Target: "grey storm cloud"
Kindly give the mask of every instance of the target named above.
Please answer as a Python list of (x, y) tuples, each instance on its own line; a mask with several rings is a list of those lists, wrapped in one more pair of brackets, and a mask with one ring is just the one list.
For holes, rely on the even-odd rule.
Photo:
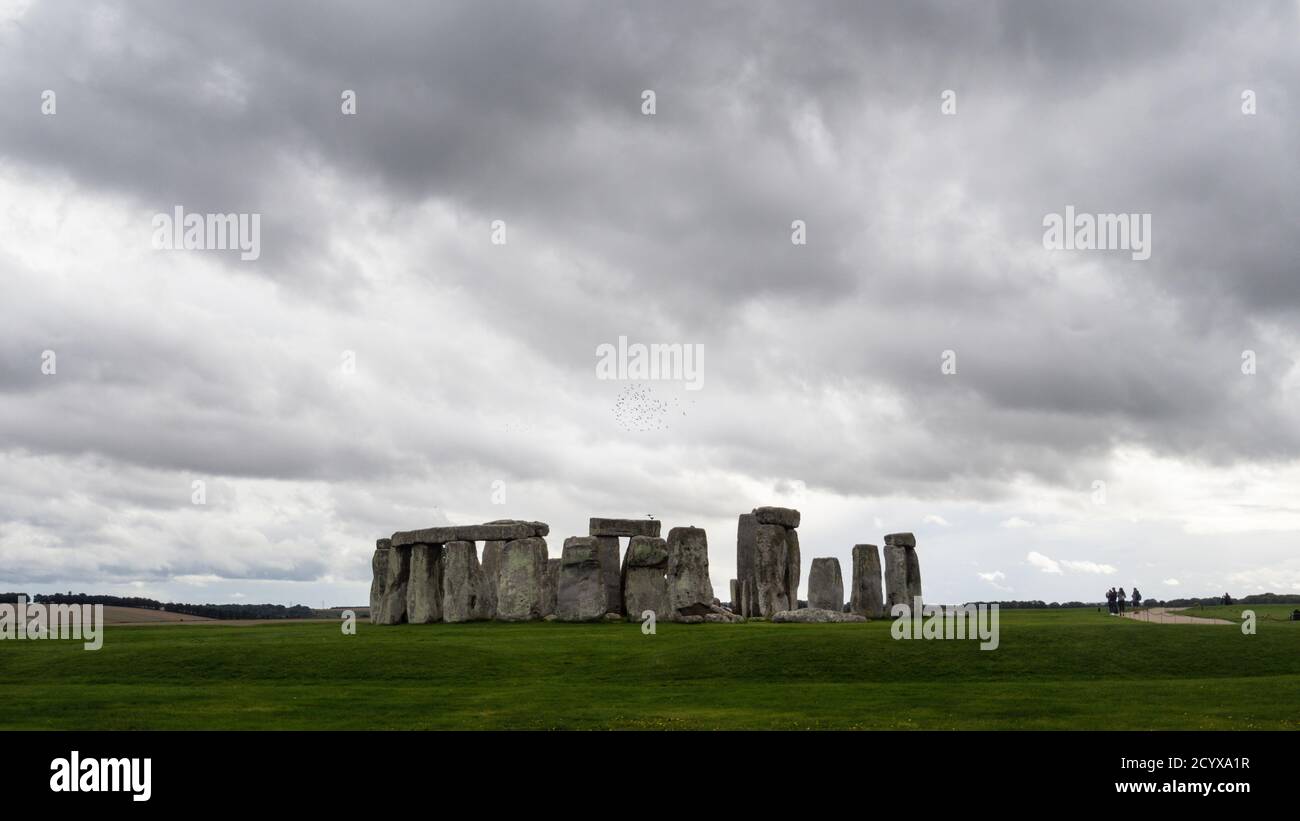
[[(136, 488), (88, 487), (92, 497), (166, 514), (166, 473), (330, 484), (336, 511), (368, 526), (421, 504), (407, 493), (448, 494), (459, 475), (552, 483), (556, 497), (635, 506), (647, 495), (676, 510), (726, 511), (727, 497), (672, 486), (699, 465), (781, 487), (790, 480), (847, 497), (900, 493), (920, 499), (999, 500), (1022, 474), (1050, 486), (1086, 489), (1116, 448), (1131, 445), (1200, 464), (1288, 462), (1300, 455), (1300, 430), (1290, 392), (1300, 280), (1297, 4), (1131, 3), (270, 3), (252, 2), (36, 3), (0, 26), (0, 171), (39, 186), (103, 197), (125, 211), (145, 242), (154, 211), (261, 212), (264, 252), (256, 263), (216, 259), (232, 293), (179, 315), (163, 293), (115, 314), (57, 287), (16, 253), (0, 252), (0, 275), (19, 296), (0, 309), (0, 450), (78, 474), (87, 459), (147, 475)], [(707, 384), (686, 411), (690, 423), (639, 440), (609, 424), (614, 392), (591, 378), (595, 346), (622, 336), (705, 345)], [(1154, 255), (1144, 263), (1111, 251), (1068, 256), (1042, 249), (1042, 218), (1073, 204), (1081, 211), (1151, 213)], [(326, 572), (326, 560), (222, 566), (215, 549), (151, 572), (299, 579)], [(0, 497), (6, 518), (52, 533), (62, 516), (16, 486)], [(364, 391), (341, 392), (328, 378), (343, 348), (356, 348), (371, 380)], [(60, 351), (60, 379), (52, 384), (31, 363), (47, 347)], [(1238, 367), (1244, 349), (1258, 352), (1259, 374), (1244, 381)], [(491, 220), (508, 222), (508, 248), (486, 243)], [(58, 116), (39, 116), (41, 90), (57, 90)], [(66, 530), (100, 542), (91, 515)], [(357, 92), (357, 116), (340, 116), (342, 90)], [(807, 222), (808, 245), (790, 244), (792, 220)], [(957, 92), (957, 115), (939, 114), (943, 90)], [(1257, 92), (1258, 115), (1241, 114), (1242, 90)], [(940, 355), (955, 350), (959, 373), (941, 375)], [(658, 94), (653, 118), (639, 111), (644, 88)], [(535, 436), (508, 433), (522, 418)], [(131, 561), (101, 563), (129, 576)]]

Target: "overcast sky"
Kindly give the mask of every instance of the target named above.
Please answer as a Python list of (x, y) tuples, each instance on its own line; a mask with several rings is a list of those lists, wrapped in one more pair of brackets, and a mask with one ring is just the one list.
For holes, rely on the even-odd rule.
[[(1300, 591), (1300, 185), (1300, 6), (1295, 3), (559, 3), (0, 2), (0, 591), (86, 590), (178, 600), (365, 604), (374, 539), (404, 529), (514, 517), (549, 521), (551, 556), (593, 516), (642, 517), (707, 528), (714, 590), (724, 600), (735, 569), (736, 515), (767, 504), (800, 508), (804, 587), (812, 557), (839, 556), (848, 582), (851, 546), (914, 530), (928, 599), (1099, 599), (1112, 584), (1158, 597)], [(152, 220), (180, 205), (187, 212), (260, 214), (260, 258), (244, 262), (237, 251), (154, 249)], [(1081, 212), (1150, 214), (1151, 259), (1136, 262), (1126, 250), (1046, 250), (1043, 219), (1070, 206)], [(596, 350), (618, 340), (703, 346), (702, 383), (598, 379)], [(793, 221), (806, 224), (806, 245), (792, 243)]]

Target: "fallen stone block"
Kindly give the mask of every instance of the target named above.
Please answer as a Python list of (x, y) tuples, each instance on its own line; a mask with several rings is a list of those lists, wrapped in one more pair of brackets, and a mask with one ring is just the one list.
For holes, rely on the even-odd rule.
[(774, 614), (770, 620), (775, 623), (833, 623), (868, 622), (867, 618), (860, 615), (833, 610), (814, 608), (806, 608), (804, 609), (782, 611)]

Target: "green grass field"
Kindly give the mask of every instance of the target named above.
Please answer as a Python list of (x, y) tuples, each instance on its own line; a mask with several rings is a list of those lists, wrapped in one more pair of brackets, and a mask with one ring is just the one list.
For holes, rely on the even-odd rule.
[(209, 626), (109, 627), (102, 651), (85, 652), (77, 641), (0, 642), (0, 728), (117, 729), (333, 728), (376, 729), (547, 728), (709, 728), (1299, 729), (1300, 721), (1300, 624), (1263, 619), (1257, 635), (1245, 637), (1238, 627), (1142, 624), (1087, 610), (1002, 612), (1000, 649), (983, 653), (974, 641), (894, 641), (887, 622), (829, 625), (660, 625), (655, 636), (644, 636), (636, 624), (490, 623), (383, 627), (361, 624), (355, 637), (328, 623)]

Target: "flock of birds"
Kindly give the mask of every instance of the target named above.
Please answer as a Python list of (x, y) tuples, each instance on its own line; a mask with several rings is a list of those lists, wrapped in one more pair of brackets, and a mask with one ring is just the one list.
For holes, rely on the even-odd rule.
[(668, 429), (670, 418), (678, 415), (685, 416), (686, 412), (678, 398), (664, 399), (659, 396), (652, 386), (640, 383), (633, 383), (624, 387), (620, 392), (612, 408), (614, 418), (623, 430), (642, 432)]

